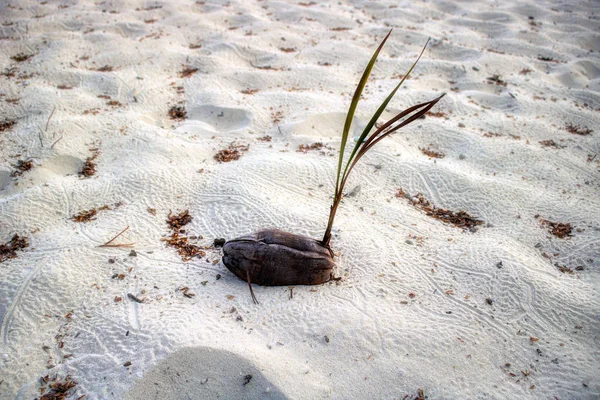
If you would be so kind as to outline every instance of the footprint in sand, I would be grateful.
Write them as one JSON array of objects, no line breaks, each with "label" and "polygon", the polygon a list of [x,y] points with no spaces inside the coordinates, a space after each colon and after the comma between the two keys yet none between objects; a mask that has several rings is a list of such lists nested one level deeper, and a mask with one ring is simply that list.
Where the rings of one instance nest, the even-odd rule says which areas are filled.
[{"label": "footprint in sand", "polygon": [[341,134],[341,127],[343,127],[346,116],[344,113],[323,113],[325,114],[312,115],[300,122],[281,127],[285,132],[297,136],[311,136],[329,138],[339,137]]},{"label": "footprint in sand", "polygon": [[217,133],[224,133],[237,131],[248,126],[251,120],[251,114],[247,111],[243,109],[221,107],[210,105],[202,105],[188,109],[188,118],[184,126],[195,125],[206,131]]}]

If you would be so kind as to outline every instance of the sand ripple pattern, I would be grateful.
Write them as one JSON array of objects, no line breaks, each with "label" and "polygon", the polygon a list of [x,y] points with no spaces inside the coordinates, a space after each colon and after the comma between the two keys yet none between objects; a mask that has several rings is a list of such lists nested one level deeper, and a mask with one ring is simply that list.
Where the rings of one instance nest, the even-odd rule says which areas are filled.
[{"label": "sand ripple pattern", "polygon": [[[591,399],[600,397],[600,218],[600,76],[598,3],[536,1],[430,2],[362,1],[228,1],[35,2],[27,0],[0,4],[0,112],[16,125],[0,134],[0,243],[17,233],[30,237],[30,248],[0,265],[0,399],[29,399],[39,395],[39,378],[47,374],[71,375],[78,383],[76,395],[92,399],[149,398],[155,380],[184,354],[186,377],[206,354],[220,354],[225,365],[241,365],[256,376],[248,393],[265,398],[402,398],[422,387],[429,398],[554,398]],[[355,135],[431,35],[430,49],[385,114],[389,116],[410,104],[448,92],[433,114],[381,144],[360,163],[347,187],[359,191],[343,201],[332,235],[341,281],[314,287],[255,287],[260,306],[253,305],[246,285],[227,271],[214,249],[204,259],[185,262],[160,240],[169,233],[165,220],[170,211],[190,210],[193,220],[187,228],[206,246],[219,237],[232,238],[269,226],[319,238],[323,233],[334,184],[334,168],[342,121],[360,73],[374,46],[393,27],[394,32],[376,67],[354,123]],[[441,208],[466,211],[486,222],[477,232],[465,232],[424,215],[396,192],[400,187],[410,196],[419,193]],[[210,387],[226,399],[239,397],[244,371],[221,369],[220,386]],[[251,146],[238,161],[218,164],[212,156],[232,143]],[[558,240],[534,216],[573,224],[573,237]],[[98,247],[128,225],[120,243],[135,242],[134,249]],[[96,153],[97,174],[86,180],[77,175],[86,159]],[[89,223],[74,223],[72,215],[109,204]],[[167,110],[179,103],[189,112],[185,121],[171,121]],[[32,160],[33,168],[19,177],[12,176],[17,160]],[[296,152],[298,145],[324,142],[325,151]],[[430,160],[420,148],[438,149],[446,157]],[[589,136],[569,133],[568,125],[594,130]],[[33,56],[22,63],[11,58],[20,53]],[[165,398],[179,394],[167,383]],[[557,265],[574,269],[574,274],[561,273]],[[193,298],[184,297],[180,288],[188,287]]]}]

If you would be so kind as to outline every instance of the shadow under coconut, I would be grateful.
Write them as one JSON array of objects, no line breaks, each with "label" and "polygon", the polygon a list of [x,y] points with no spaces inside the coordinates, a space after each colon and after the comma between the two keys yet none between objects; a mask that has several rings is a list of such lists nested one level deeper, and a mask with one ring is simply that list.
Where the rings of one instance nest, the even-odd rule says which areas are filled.
[{"label": "shadow under coconut", "polygon": [[159,399],[163,400],[176,399],[287,399],[287,397],[264,376],[255,365],[248,360],[231,352],[208,347],[186,347],[170,355],[148,371],[134,385],[124,398],[128,400],[136,400]]}]

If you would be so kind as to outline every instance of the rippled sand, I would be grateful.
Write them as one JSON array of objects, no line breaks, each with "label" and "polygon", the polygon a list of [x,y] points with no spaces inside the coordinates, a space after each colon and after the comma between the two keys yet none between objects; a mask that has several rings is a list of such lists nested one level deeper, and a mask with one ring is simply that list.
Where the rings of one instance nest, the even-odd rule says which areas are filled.
[{"label": "rippled sand", "polygon": [[[28,237],[29,246],[0,262],[0,398],[34,398],[54,380],[78,382],[68,394],[88,399],[153,398],[354,398],[415,399],[421,388],[428,399],[511,398],[591,399],[600,397],[600,140],[600,23],[598,2],[497,1],[469,2],[269,1],[81,1],[3,2],[0,12],[0,245],[17,235]],[[426,54],[384,115],[448,92],[432,113],[378,145],[356,168],[336,220],[332,240],[341,281],[314,287],[253,287],[261,305],[253,305],[247,286],[224,267],[212,240],[239,236],[261,228],[273,227],[318,238],[323,234],[335,181],[336,154],[345,114],[358,79],[378,43],[392,27],[392,34],[374,70],[352,128],[355,136],[416,57],[428,37],[432,38]],[[184,229],[207,255],[187,261],[161,240],[171,234],[166,216],[188,210],[193,219]],[[419,193],[434,206],[467,213],[484,223],[473,233],[432,218],[414,204]],[[237,161],[218,163],[213,156],[232,145],[249,146]],[[571,236],[556,237],[551,223],[571,224]],[[72,220],[93,208],[97,212],[88,223]],[[324,148],[298,153],[299,146],[321,142]],[[86,160],[96,168],[93,176],[80,176]],[[99,247],[129,226],[113,243],[132,246]]]}]

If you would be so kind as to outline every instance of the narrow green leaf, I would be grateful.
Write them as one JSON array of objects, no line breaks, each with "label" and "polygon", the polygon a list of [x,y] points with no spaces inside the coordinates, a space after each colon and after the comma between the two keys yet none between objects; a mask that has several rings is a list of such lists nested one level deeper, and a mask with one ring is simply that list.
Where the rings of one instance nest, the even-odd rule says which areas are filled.
[{"label": "narrow green leaf", "polygon": [[356,144],[346,164],[344,171],[342,175],[342,180],[346,176],[349,166],[358,150],[369,133],[397,91],[408,77],[415,67],[419,61],[425,50],[430,40],[428,39],[421,51],[418,57],[407,72],[399,83],[392,91],[383,102],[376,111],[363,131]]},{"label": "narrow green leaf", "polygon": [[341,140],[338,168],[336,180],[336,188],[334,197],[338,195],[338,191],[343,161],[345,147],[352,122],[360,97],[377,58],[383,46],[389,37],[392,31],[390,31],[385,37],[373,55],[362,76],[356,89],[347,114]]}]

